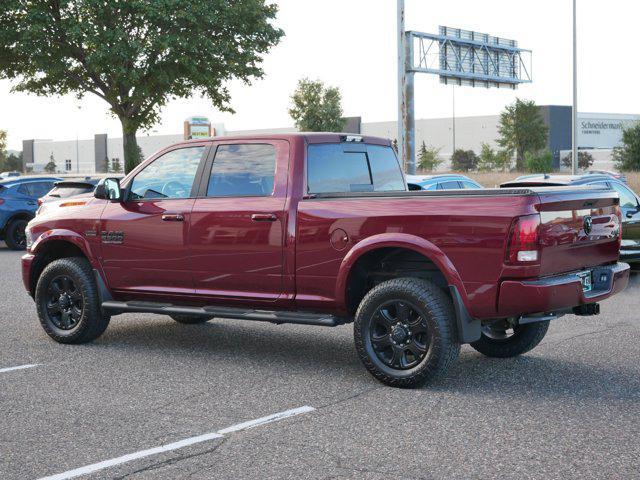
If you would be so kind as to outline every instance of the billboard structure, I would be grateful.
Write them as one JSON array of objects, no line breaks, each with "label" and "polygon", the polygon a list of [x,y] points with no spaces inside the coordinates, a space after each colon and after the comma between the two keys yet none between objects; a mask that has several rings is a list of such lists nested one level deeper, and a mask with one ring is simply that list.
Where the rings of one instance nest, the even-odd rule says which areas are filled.
[{"label": "billboard structure", "polygon": [[483,33],[441,26],[438,34],[433,34],[404,30],[404,0],[398,0],[398,67],[399,99],[398,121],[399,139],[398,145],[400,158],[406,163],[409,174],[415,174],[415,124],[414,101],[414,73],[424,73],[440,75],[440,83],[475,87],[516,89],[519,84],[532,82],[532,51],[518,47],[517,41],[502,38]]}]

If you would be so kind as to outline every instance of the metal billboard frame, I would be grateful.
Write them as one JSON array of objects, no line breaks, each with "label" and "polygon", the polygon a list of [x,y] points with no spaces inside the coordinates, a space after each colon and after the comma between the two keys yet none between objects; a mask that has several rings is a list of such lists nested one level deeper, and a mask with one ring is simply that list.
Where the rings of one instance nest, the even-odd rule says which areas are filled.
[{"label": "metal billboard frame", "polygon": [[[442,83],[490,88],[494,87],[515,89],[519,84],[532,82],[532,51],[518,47],[517,41],[493,36],[483,33],[441,26],[438,34],[404,30],[405,17],[404,0],[398,0],[398,149],[399,156],[406,165],[409,174],[415,174],[416,167],[415,150],[415,114],[414,77],[415,73],[438,74]],[[436,65],[429,63],[429,55],[438,60]]]}]

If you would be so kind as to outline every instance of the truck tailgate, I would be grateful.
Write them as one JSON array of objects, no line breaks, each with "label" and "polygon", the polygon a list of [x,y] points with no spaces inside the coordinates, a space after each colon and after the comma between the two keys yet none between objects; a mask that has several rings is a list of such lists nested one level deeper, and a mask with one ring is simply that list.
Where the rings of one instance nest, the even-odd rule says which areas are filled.
[{"label": "truck tailgate", "polygon": [[619,253],[620,239],[620,215],[618,205],[619,201],[617,193],[608,189],[589,187],[576,187],[556,189],[535,189],[540,201],[536,208],[540,214],[539,242],[541,247],[540,268],[540,275],[544,276],[573,271],[617,261]]}]

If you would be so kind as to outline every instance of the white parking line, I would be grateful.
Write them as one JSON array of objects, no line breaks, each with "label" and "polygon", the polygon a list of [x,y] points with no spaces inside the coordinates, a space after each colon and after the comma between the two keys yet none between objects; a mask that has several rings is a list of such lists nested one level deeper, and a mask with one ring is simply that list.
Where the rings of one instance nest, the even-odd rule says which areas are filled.
[{"label": "white parking line", "polygon": [[306,413],[316,410],[312,407],[306,406],[301,407],[281,412],[260,418],[241,423],[218,431],[217,433],[223,435],[231,433],[256,427],[257,426],[266,424],[284,419],[293,416]]},{"label": "white parking line", "polygon": [[41,478],[40,480],[64,480],[73,478],[91,473],[134,460],[165,452],[182,448],[214,439],[221,438],[226,434],[241,431],[270,423],[301,414],[310,412],[316,410],[312,407],[308,406],[301,407],[281,412],[253,420],[234,425],[218,431],[189,438],[157,447],[136,452],[112,459],[96,463],[58,474]]},{"label": "white parking line", "polygon": [[39,366],[39,364],[27,364],[25,365],[11,367],[0,369],[0,373],[3,373],[18,370],[31,368]]}]

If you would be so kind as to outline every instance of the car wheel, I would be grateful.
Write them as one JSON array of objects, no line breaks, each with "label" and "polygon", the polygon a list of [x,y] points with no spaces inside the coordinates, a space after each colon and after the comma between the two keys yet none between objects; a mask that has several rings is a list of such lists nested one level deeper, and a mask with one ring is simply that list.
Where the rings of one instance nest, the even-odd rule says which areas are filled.
[{"label": "car wheel", "polygon": [[77,344],[89,342],[99,337],[106,330],[111,317],[102,313],[97,287],[91,267],[86,259],[73,257],[56,260],[47,265],[38,280],[35,295],[35,299],[40,322],[46,333],[54,340],[61,343]]},{"label": "car wheel", "polygon": [[171,318],[177,322],[183,324],[198,324],[207,322],[213,319],[213,316],[209,316],[187,315],[177,314],[175,315],[170,315]]},{"label": "car wheel", "polygon": [[477,341],[470,344],[478,352],[490,357],[503,358],[518,356],[531,350],[539,344],[546,334],[549,326],[549,321],[544,321],[521,325],[517,324],[514,319],[509,319],[484,325],[483,324],[481,338]]},{"label": "car wheel", "polygon": [[401,278],[383,282],[369,291],[360,304],[354,322],[354,338],[357,351],[362,362],[372,375],[381,382],[390,386],[408,388],[420,386],[443,376],[459,354],[460,346],[455,337],[455,331],[452,326],[455,315],[450,297],[434,284],[423,280],[411,278]]},{"label": "car wheel", "polygon": [[11,221],[7,228],[5,238],[5,242],[11,250],[22,250],[26,249],[26,238],[25,229],[27,225],[28,221],[24,219],[17,219],[12,221]]}]

